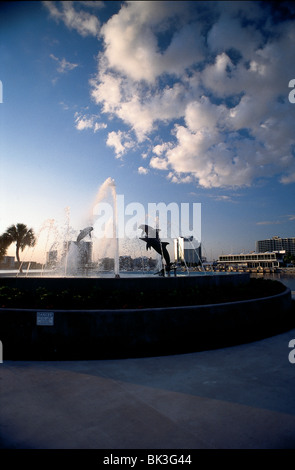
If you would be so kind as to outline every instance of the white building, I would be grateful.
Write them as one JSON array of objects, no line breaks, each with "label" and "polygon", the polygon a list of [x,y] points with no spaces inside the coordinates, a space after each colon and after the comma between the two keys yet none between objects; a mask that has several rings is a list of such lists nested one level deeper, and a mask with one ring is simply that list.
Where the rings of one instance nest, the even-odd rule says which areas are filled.
[{"label": "white building", "polygon": [[262,267],[263,268],[277,268],[282,264],[285,251],[278,252],[274,252],[256,253],[257,252],[236,254],[220,255],[217,263],[227,266],[231,265],[232,266],[236,265],[237,266],[252,268]]},{"label": "white building", "polygon": [[295,255],[295,237],[289,238],[282,238],[278,236],[275,236],[270,239],[267,239],[256,241],[256,251],[259,252],[276,251],[280,251],[285,250],[286,253],[290,253],[291,255]]},{"label": "white building", "polygon": [[201,264],[201,243],[192,237],[179,237],[174,240],[174,252],[175,262],[179,263],[183,262],[187,265],[196,265]]}]

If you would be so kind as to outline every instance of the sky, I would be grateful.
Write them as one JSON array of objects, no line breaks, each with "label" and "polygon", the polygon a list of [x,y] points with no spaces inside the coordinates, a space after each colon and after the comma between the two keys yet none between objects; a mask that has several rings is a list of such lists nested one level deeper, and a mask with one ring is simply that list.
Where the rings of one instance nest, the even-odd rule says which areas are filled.
[{"label": "sky", "polygon": [[293,87],[288,85],[295,77],[295,5],[291,2],[248,2],[187,1],[166,1],[0,2],[0,78],[2,86],[0,109],[0,234],[10,225],[21,222],[32,228],[38,236],[45,236],[45,227],[62,226],[69,222],[74,232],[81,229],[103,183],[110,177],[115,183],[117,194],[124,196],[125,205],[136,202],[146,207],[150,203],[201,203],[201,234],[204,255],[211,260],[222,254],[255,251],[255,241],[276,236],[295,237],[295,105],[291,98]]}]

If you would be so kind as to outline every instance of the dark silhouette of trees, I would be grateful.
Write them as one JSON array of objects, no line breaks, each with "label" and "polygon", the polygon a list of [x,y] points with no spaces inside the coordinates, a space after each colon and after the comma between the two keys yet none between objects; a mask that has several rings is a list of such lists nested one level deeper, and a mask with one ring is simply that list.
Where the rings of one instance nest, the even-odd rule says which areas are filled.
[{"label": "dark silhouette of trees", "polygon": [[[16,242],[16,257],[18,262],[20,263],[20,251],[23,251],[26,246],[30,247],[34,246],[36,242],[36,238],[34,232],[32,228],[28,228],[25,224],[19,223],[18,224],[9,226],[6,231],[1,237],[3,237],[4,243],[8,243],[7,248],[12,243]],[[20,272],[21,270],[21,266],[20,264]]]},{"label": "dark silhouette of trees", "polygon": [[9,235],[7,233],[3,233],[5,234],[0,235],[0,262],[6,254],[8,248],[11,243]]}]

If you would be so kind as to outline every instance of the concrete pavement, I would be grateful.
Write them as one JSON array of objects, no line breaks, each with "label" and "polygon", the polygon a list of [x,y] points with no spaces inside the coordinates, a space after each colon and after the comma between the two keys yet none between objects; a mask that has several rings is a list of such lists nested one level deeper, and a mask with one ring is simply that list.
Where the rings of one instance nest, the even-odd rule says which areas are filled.
[{"label": "concrete pavement", "polygon": [[0,447],[8,449],[246,449],[295,449],[295,365],[289,362],[289,341],[295,338],[295,329],[288,332],[259,341],[227,348],[181,355],[113,360],[43,362],[5,361],[0,366]]}]

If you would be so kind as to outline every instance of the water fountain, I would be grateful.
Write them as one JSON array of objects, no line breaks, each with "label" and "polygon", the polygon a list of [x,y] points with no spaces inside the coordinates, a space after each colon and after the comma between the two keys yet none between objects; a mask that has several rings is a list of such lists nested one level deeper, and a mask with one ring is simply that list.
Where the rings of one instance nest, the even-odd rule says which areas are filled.
[{"label": "water fountain", "polygon": [[[111,227],[112,235],[112,239],[114,244],[113,248],[114,252],[114,274],[117,279],[119,276],[119,241],[117,231],[117,221],[118,217],[117,210],[117,198],[115,181],[109,177],[104,182],[99,189],[92,208],[92,224],[95,225],[95,221],[94,218],[96,209],[102,202],[107,196],[109,192],[111,193],[113,209],[112,217],[106,222],[105,233],[108,233]],[[100,242],[102,238],[100,235]],[[110,222],[112,226],[110,227]]]},{"label": "water fountain", "polygon": [[[116,189],[114,179],[108,178],[100,187],[89,212],[86,216],[86,219],[90,225],[82,229],[78,232],[71,227],[71,216],[69,207],[65,207],[65,221],[59,227],[54,219],[46,220],[36,234],[37,242],[34,247],[24,253],[21,267],[26,266],[26,270],[21,269],[17,274],[18,277],[29,277],[36,276],[57,277],[61,278],[68,277],[82,277],[86,276],[101,277],[106,274],[102,272],[99,266],[99,258],[103,258],[107,255],[111,255],[113,262],[113,268],[107,271],[115,277],[119,277],[119,241],[117,235],[117,210]],[[108,198],[111,195],[111,205],[113,209],[113,214],[105,222],[105,233],[97,233],[94,227],[96,218],[95,208]],[[39,247],[39,257],[41,251],[43,260],[41,272],[32,268],[32,261],[38,250]],[[41,240],[41,235],[45,235],[46,240]]]},{"label": "water fountain", "polygon": [[[249,297],[249,273],[202,273],[198,275],[156,276],[152,275],[138,276],[119,276],[119,257],[118,216],[115,180],[108,178],[99,189],[88,218],[89,224],[74,236],[70,228],[69,209],[62,237],[58,231],[51,249],[61,252],[58,265],[50,274],[45,269],[40,276],[29,275],[12,277],[0,277],[0,287],[14,293],[17,305],[9,306],[9,298],[0,294],[0,336],[4,349],[4,358],[21,360],[30,359],[90,359],[139,356],[179,353],[226,346],[256,339],[274,334],[293,325],[291,314],[291,291],[276,283],[276,292],[262,287],[263,297],[256,295]],[[92,241],[113,245],[114,260],[112,276],[104,276],[91,263]],[[105,228],[109,234],[109,238],[99,238],[94,217],[96,210],[108,193],[112,193],[113,217],[109,220],[105,219]],[[151,238],[147,225],[143,224],[145,235],[140,242],[155,250],[165,261],[165,271],[169,275],[171,264],[165,242],[161,242],[158,232]],[[229,295],[226,302],[214,302],[214,296],[216,292]],[[209,303],[200,302],[203,292],[209,292]],[[238,292],[243,292],[247,299],[237,300]],[[55,233],[54,224],[51,220],[49,230]],[[38,293],[38,302],[34,305],[33,300]],[[83,269],[88,265],[90,273]]]}]

